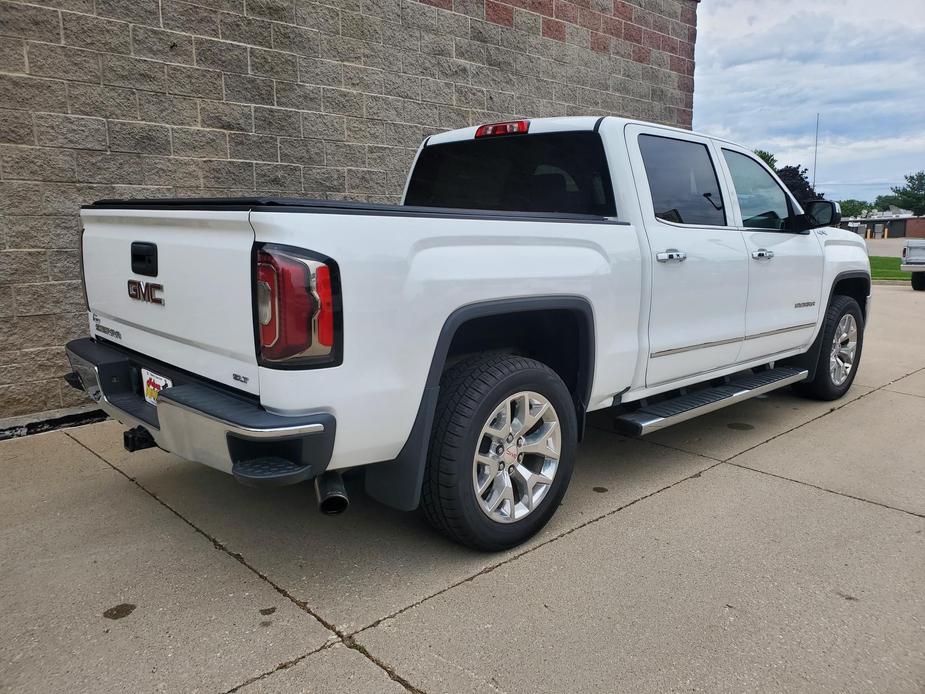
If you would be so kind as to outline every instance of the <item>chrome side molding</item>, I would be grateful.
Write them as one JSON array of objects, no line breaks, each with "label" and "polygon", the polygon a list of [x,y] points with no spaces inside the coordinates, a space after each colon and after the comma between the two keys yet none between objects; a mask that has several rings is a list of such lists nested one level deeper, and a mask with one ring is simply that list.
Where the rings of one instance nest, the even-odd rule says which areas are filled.
[{"label": "chrome side molding", "polygon": [[650,353],[650,358],[655,358],[673,355],[695,350],[719,346],[745,341],[758,339],[788,332],[796,331],[815,327],[816,323],[811,322],[754,334],[747,335],[743,338],[733,338],[696,344],[677,348],[668,349]]}]

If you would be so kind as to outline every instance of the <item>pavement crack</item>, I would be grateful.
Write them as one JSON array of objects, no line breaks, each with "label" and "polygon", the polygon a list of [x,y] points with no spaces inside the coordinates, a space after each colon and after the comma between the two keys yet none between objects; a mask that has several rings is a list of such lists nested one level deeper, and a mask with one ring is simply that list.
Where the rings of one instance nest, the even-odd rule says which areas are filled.
[{"label": "pavement crack", "polygon": [[808,482],[792,478],[782,475],[750,467],[739,463],[727,462],[726,464],[745,470],[805,486],[821,491],[877,506],[909,515],[919,518],[925,518],[925,514],[918,513],[886,504],[828,488]]},{"label": "pavement crack", "polygon": [[349,638],[376,627],[383,623],[419,606],[428,601],[504,566],[593,524],[612,516],[638,503],[646,500],[686,482],[699,478],[704,473],[724,463],[717,461],[712,465],[647,494],[641,496],[603,514],[590,519],[558,534],[508,557],[500,562],[483,567],[481,570],[393,612],[351,633]]},{"label": "pavement crack", "polygon": [[916,393],[911,393],[903,391],[890,389],[885,387],[886,392],[889,392],[895,394],[913,397],[925,399],[925,395],[920,394]]},{"label": "pavement crack", "polygon": [[264,679],[276,673],[290,668],[313,655],[330,648],[341,641],[337,640],[335,641],[330,641],[321,646],[306,653],[284,662],[280,663],[273,669],[252,677],[245,681],[223,692],[223,694],[232,694],[247,686]]},{"label": "pavement crack", "polygon": [[384,671],[387,676],[394,681],[413,694],[426,694],[423,690],[419,689],[397,673],[386,663],[370,653],[364,646],[355,641],[352,634],[342,637],[342,641],[345,646],[360,653],[374,664]]},{"label": "pavement crack", "polygon": [[73,436],[69,432],[65,432],[71,439],[126,479],[206,539],[218,550],[234,559],[270,586],[279,594],[294,604],[317,621],[326,629],[332,632],[340,638],[344,635],[333,625],[309,608],[305,602],[298,599],[251,564],[239,553],[232,550],[187,518],[156,494],[148,489],[134,478],[130,476]]},{"label": "pavement crack", "polygon": [[804,422],[798,424],[784,431],[774,435],[739,452],[734,454],[722,461],[728,463],[736,458],[756,449],[768,443],[793,432],[807,425],[826,417],[839,410],[863,399],[880,390],[883,387],[869,390],[868,392],[860,395],[856,398],[833,407],[826,411]]},{"label": "pavement crack", "polygon": [[279,594],[315,620],[336,637],[319,648],[289,661],[280,664],[274,669],[257,676],[233,688],[228,692],[233,692],[250,683],[267,677],[276,672],[291,667],[305,658],[338,643],[342,643],[347,647],[359,652],[412,694],[425,694],[423,691],[413,686],[383,662],[373,656],[363,647],[358,644],[347,634],[312,610],[306,602],[297,598],[250,563],[239,553],[231,550],[221,542],[184,516],[177,510],[135,479],[94,451],[65,430],[68,437],[115,471],[182,521],[212,544],[214,548],[224,553],[235,560],[271,587]]},{"label": "pavement crack", "polygon": [[[896,391],[887,389],[896,382],[924,371],[925,367],[919,367],[887,383],[872,389],[851,400],[834,407],[823,413],[736,454],[722,462],[743,469],[810,487],[822,491],[896,511],[919,518],[925,517],[925,515],[880,502],[831,489],[804,481],[750,467],[733,461],[737,458],[780,437],[791,433],[874,394],[879,392],[899,393]],[[905,393],[898,394],[909,395]]]},{"label": "pavement crack", "polygon": [[835,405],[825,412],[759,442],[725,459],[716,458],[699,452],[688,450],[684,448],[649,439],[644,436],[634,437],[624,436],[611,429],[588,423],[588,428],[620,437],[627,440],[644,441],[649,444],[703,458],[707,460],[727,463],[740,456],[783,436],[833,413],[876,392],[883,391],[918,397],[925,397],[893,390],[886,390],[891,386],[901,380],[925,370],[925,367],[919,367],[887,383],[877,387],[872,387],[868,392],[848,401]]},{"label": "pavement crack", "polygon": [[618,437],[624,440],[631,441],[643,442],[647,444],[690,455],[702,458],[709,461],[717,463],[725,462],[724,460],[698,452],[692,451],[686,449],[650,439],[644,436],[626,436],[610,429],[595,425],[589,423],[588,428]]}]

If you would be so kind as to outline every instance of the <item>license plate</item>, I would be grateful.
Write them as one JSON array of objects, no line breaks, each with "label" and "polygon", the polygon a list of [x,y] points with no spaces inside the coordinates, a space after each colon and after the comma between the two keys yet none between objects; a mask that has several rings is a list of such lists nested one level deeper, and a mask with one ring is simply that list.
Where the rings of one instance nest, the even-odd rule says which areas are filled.
[{"label": "license plate", "polygon": [[146,369],[141,369],[142,384],[145,400],[152,405],[156,405],[158,396],[161,390],[172,386],[172,381],[165,377],[159,375]]}]

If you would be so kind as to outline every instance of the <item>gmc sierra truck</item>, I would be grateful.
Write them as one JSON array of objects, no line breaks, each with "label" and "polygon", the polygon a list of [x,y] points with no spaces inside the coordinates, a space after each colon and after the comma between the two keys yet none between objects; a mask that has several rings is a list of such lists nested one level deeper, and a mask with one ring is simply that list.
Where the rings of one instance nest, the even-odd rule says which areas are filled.
[{"label": "gmc sierra truck", "polygon": [[226,472],[247,485],[281,485],[313,480],[322,512],[337,513],[348,505],[342,472],[362,470],[365,494],[399,510],[421,509],[432,525],[456,541],[488,551],[514,546],[539,530],[551,518],[567,489],[587,412],[611,407],[618,430],[635,437],[791,384],[809,397],[831,400],[844,395],[858,371],[871,286],[866,246],[854,233],[838,229],[838,205],[821,199],[801,207],[767,165],[742,146],[692,132],[613,117],[570,117],[493,123],[430,136],[420,146],[400,205],[274,198],[106,200],[82,208],[82,260],[91,336],[66,345],[74,372],[68,378],[127,428],[123,441],[129,450],[153,446]]}]

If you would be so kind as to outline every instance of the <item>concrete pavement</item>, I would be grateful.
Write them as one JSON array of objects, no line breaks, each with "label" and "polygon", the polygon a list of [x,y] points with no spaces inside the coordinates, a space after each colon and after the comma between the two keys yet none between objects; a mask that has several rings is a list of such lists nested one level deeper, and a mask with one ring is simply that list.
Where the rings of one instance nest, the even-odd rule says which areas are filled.
[{"label": "concrete pavement", "polygon": [[0,489],[0,615],[0,689],[12,691],[116,691],[121,689],[214,691],[231,688],[266,666],[289,660],[326,645],[332,634],[228,553],[217,550],[212,541],[62,431],[4,442],[1,449],[4,483]]},{"label": "concrete pavement", "polygon": [[901,257],[901,252],[906,239],[902,237],[897,238],[883,239],[866,239],[869,255],[873,256],[896,257]]},{"label": "concrete pavement", "polygon": [[638,441],[611,432],[609,413],[596,413],[563,506],[538,538],[512,552],[486,556],[457,547],[434,534],[417,516],[386,510],[356,494],[348,514],[333,519],[317,515],[309,488],[258,491],[241,487],[222,474],[151,449],[130,455],[121,448],[121,426],[110,422],[0,442],[0,691],[78,691],[329,692],[740,691],[922,691],[925,686],[925,354],[925,296],[906,287],[877,286],[858,383],[843,401],[814,403],[785,392],[743,403]]},{"label": "concrete pavement", "polygon": [[426,691],[478,692],[494,689],[505,692],[574,691],[785,691],[842,692],[872,683],[882,692],[915,691],[921,684],[921,659],[910,646],[922,643],[921,627],[912,616],[925,610],[922,520],[733,466],[720,466],[541,548],[360,634],[359,641]]}]

